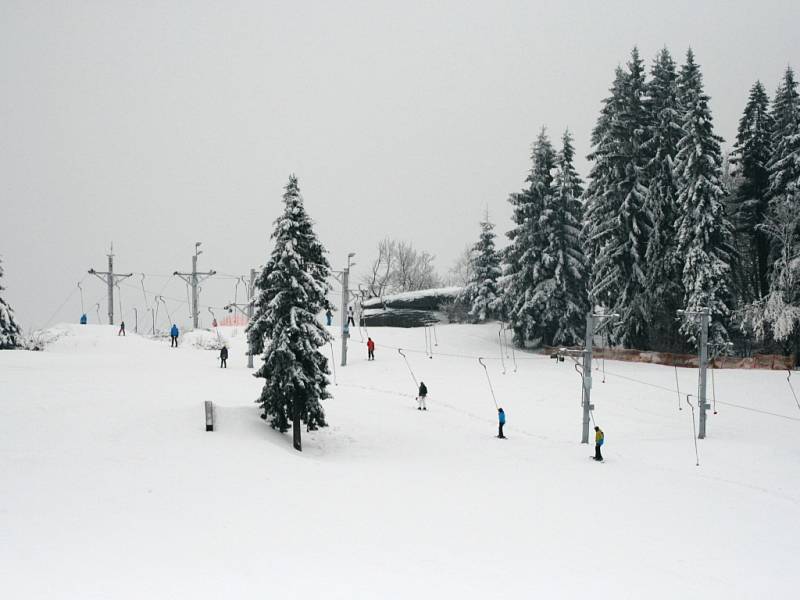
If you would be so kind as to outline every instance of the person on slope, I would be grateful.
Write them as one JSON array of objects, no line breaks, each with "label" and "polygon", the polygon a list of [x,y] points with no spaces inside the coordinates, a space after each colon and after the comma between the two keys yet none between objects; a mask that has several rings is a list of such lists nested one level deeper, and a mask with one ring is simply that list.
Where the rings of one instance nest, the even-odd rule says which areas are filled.
[{"label": "person on slope", "polygon": [[327,327],[332,325],[333,312],[329,309],[328,309],[325,314]]},{"label": "person on slope", "polygon": [[354,314],[352,306],[349,306],[348,309],[347,324],[350,325],[355,326],[354,318]]},{"label": "person on slope", "polygon": [[221,360],[220,368],[227,368],[227,361],[229,352],[226,345],[221,348],[220,355],[220,362]]},{"label": "person on slope", "polygon": [[427,410],[425,402],[428,391],[426,386],[425,386],[424,382],[420,382],[417,399],[418,403],[418,410]]},{"label": "person on slope", "polygon": [[368,355],[368,360],[370,360],[374,361],[374,353],[375,345],[374,341],[370,338],[368,337],[367,345]]},{"label": "person on slope", "polygon": [[601,447],[604,442],[604,434],[602,430],[597,426],[595,426],[595,453],[594,460],[599,461],[604,461],[601,453]]},{"label": "person on slope", "polygon": [[499,429],[498,438],[505,439],[504,433],[503,432],[503,428],[506,422],[506,416],[503,408],[498,408],[498,415]]},{"label": "person on slope", "polygon": [[120,328],[118,332],[118,336],[125,336],[126,334],[125,329],[125,325],[124,321],[121,321]]},{"label": "person on slope", "polygon": [[80,324],[82,325],[86,325],[88,321],[87,315],[85,313],[81,315],[80,320]]},{"label": "person on slope", "polygon": [[176,324],[173,324],[170,331],[171,343],[171,347],[177,348],[178,344],[179,330]]}]

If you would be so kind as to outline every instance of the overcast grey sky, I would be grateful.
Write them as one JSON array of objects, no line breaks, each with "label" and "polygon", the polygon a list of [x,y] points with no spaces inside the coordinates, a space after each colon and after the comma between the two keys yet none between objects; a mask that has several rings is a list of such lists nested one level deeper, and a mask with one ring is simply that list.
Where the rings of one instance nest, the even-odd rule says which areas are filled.
[{"label": "overcast grey sky", "polygon": [[[477,238],[479,218],[487,205],[501,235],[510,227],[508,194],[521,188],[529,167],[530,143],[544,124],[556,141],[568,125],[574,134],[584,176],[590,132],[616,68],[637,44],[647,62],[666,44],[679,62],[690,44],[702,66],[718,133],[731,141],[751,83],[759,77],[772,94],[787,63],[800,68],[800,1],[542,1],[499,2],[198,2],[46,2],[1,0],[0,7],[0,253],[4,257],[6,294],[25,329],[42,326],[90,268],[104,269],[109,241],[114,240],[118,270],[162,274],[189,269],[194,241],[204,241],[200,266],[238,275],[265,261],[271,227],[288,174],[296,173],[309,210],[337,268],[350,250],[364,266],[381,236],[404,238],[437,255],[438,268],[446,270],[463,247]],[[217,305],[233,300],[233,279],[219,279],[206,285],[202,303]],[[81,309],[77,293],[54,319],[77,321]],[[85,280],[86,302],[104,301],[104,288],[98,280]],[[144,304],[140,290],[123,286],[124,310]],[[184,286],[172,280],[164,293],[185,299]],[[159,291],[167,279],[147,276],[146,287]],[[174,309],[185,322],[189,309]]]}]

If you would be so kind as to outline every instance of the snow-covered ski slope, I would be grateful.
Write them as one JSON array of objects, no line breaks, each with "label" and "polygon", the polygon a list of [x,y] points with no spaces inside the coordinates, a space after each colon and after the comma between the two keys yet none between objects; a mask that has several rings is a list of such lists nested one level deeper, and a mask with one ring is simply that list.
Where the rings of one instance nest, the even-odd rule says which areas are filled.
[{"label": "snow-covered ski slope", "polygon": [[[268,429],[253,402],[261,387],[246,368],[243,331],[224,330],[232,345],[229,370],[219,370],[215,352],[194,348],[185,335],[179,349],[131,334],[119,339],[115,327],[65,326],[46,352],[0,352],[0,577],[4,599],[430,598],[796,598],[800,577],[800,416],[782,372],[719,371],[715,374],[718,415],[709,415],[709,438],[699,442],[700,467],[696,467],[690,409],[679,411],[676,394],[621,378],[625,376],[674,390],[674,368],[607,361],[606,382],[595,372],[596,421],[606,432],[605,464],[588,459],[594,448],[580,444],[579,379],[571,364],[518,353],[518,371],[507,358],[505,376],[498,358],[497,326],[438,326],[433,359],[425,358],[423,330],[373,329],[377,360],[369,363],[357,330],[351,340],[349,366],[336,369],[338,384],[326,406],[330,428],[304,435],[304,453],[294,452],[289,437]],[[498,399],[508,414],[507,440],[496,440],[496,412],[478,355],[485,355]],[[409,363],[430,391],[427,413],[415,410],[415,386],[401,356],[392,347],[410,348]],[[213,400],[217,407],[217,432],[204,431],[203,400]],[[696,370],[681,369],[680,386],[686,393],[696,389]]]}]

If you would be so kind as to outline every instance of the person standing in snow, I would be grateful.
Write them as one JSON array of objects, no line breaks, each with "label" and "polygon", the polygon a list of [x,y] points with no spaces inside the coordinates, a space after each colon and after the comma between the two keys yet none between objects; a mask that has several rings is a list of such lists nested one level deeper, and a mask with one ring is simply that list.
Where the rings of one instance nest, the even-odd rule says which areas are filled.
[{"label": "person standing in snow", "polygon": [[326,322],[327,326],[331,326],[332,324],[333,312],[329,309],[328,309],[325,314],[326,318]]},{"label": "person standing in snow", "polygon": [[595,426],[595,453],[594,460],[599,461],[604,461],[601,453],[601,447],[604,442],[604,434],[602,430],[597,426]]},{"label": "person standing in snow", "polygon": [[173,324],[171,328],[170,334],[171,340],[171,347],[178,348],[178,342],[179,330],[176,324]]},{"label": "person standing in snow", "polygon": [[120,325],[120,330],[119,328],[118,336],[124,336],[126,335],[125,330],[125,324],[123,320]]},{"label": "person standing in snow", "polygon": [[348,306],[348,311],[347,324],[355,326],[354,318],[354,314],[352,306]]},{"label": "person standing in snow", "polygon": [[424,383],[425,382],[420,382],[418,393],[418,410],[427,410],[425,402],[428,390]]},{"label": "person standing in snow", "polygon": [[227,346],[223,346],[221,349],[220,354],[220,362],[221,360],[220,368],[227,368],[227,364],[228,352]]},{"label": "person standing in snow", "polygon": [[503,432],[503,428],[506,422],[506,416],[503,408],[498,408],[498,415],[499,429],[498,438],[505,439],[504,433]]},{"label": "person standing in snow", "polygon": [[81,315],[80,320],[80,324],[82,325],[86,325],[88,321],[87,316],[85,313]]},{"label": "person standing in snow", "polygon": [[368,353],[368,360],[374,361],[374,353],[375,345],[374,341],[370,338],[368,337],[367,345]]}]

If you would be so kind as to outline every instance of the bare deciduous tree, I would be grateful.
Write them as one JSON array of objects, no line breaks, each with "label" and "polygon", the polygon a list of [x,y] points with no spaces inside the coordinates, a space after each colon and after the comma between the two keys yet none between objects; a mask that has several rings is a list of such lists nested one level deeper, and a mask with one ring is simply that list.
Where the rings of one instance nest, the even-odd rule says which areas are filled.
[{"label": "bare deciduous tree", "polygon": [[378,245],[378,255],[371,264],[369,273],[362,278],[362,282],[366,287],[371,297],[381,297],[387,292],[392,280],[392,272],[397,250],[397,242],[387,237],[380,241]]},{"label": "bare deciduous tree", "polygon": [[473,269],[472,260],[472,249],[468,244],[456,259],[452,267],[450,268],[444,281],[446,285],[466,287],[472,278]]},{"label": "bare deciduous tree", "polygon": [[372,297],[379,297],[389,293],[393,293],[422,290],[439,286],[441,281],[435,270],[434,262],[435,256],[425,251],[420,252],[415,249],[411,243],[395,241],[389,238],[379,241],[377,256],[371,264],[369,273],[361,280]]}]

